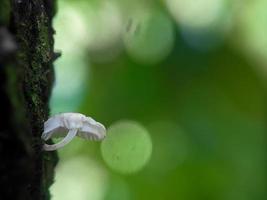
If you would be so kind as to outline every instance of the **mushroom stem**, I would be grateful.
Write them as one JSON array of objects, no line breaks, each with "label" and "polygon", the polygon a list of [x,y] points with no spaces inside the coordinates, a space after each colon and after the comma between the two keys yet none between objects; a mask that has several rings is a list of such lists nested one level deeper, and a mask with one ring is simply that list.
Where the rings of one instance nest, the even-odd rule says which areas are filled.
[{"label": "mushroom stem", "polygon": [[46,151],[51,151],[61,148],[70,142],[76,135],[78,131],[77,129],[71,129],[63,140],[62,139],[59,143],[51,145],[45,144],[44,143],[43,149]]}]

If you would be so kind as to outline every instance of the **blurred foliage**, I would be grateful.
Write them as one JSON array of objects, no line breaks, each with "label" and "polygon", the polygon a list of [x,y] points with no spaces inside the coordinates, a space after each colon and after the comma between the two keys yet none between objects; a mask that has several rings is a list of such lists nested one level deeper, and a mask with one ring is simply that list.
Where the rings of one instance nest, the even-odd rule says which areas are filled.
[{"label": "blurred foliage", "polygon": [[[56,31],[56,48],[62,50],[63,56],[56,63],[56,82],[51,102],[52,113],[72,111],[84,113],[103,123],[108,127],[120,120],[130,120],[142,124],[144,131],[149,133],[152,141],[152,154],[150,160],[140,170],[126,174],[112,168],[102,157],[99,143],[83,141],[78,139],[59,151],[61,158],[55,185],[51,188],[56,200],[66,199],[66,194],[78,200],[139,200],[152,199],[157,200],[170,199],[193,200],[266,200],[266,126],[265,109],[267,55],[266,47],[267,19],[266,0],[257,0],[249,2],[222,0],[194,0],[132,1],[128,0],[96,1],[67,1],[59,0],[59,11],[54,23]],[[127,153],[128,144],[139,146],[140,141],[138,137],[130,136],[134,133],[128,130],[129,139],[121,139],[118,135],[127,134],[127,129],[120,130],[108,129],[107,140],[113,137],[115,148],[109,146],[106,152],[116,154],[115,150],[124,152],[122,162],[118,161],[116,165],[125,164],[128,155],[130,171],[132,161],[137,162],[141,159],[139,153]],[[80,189],[76,191],[78,184]]]}]

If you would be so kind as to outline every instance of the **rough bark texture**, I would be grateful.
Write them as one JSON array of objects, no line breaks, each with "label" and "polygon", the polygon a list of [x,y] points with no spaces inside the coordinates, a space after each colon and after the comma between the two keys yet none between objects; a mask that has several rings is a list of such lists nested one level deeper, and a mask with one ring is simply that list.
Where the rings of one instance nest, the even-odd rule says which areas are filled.
[{"label": "rough bark texture", "polygon": [[0,199],[12,199],[29,200],[50,199],[48,188],[53,183],[54,168],[57,162],[57,157],[56,153],[46,153],[42,151],[42,142],[40,138],[43,128],[43,123],[48,117],[49,112],[48,103],[54,77],[54,73],[52,63],[56,56],[53,50],[53,30],[51,25],[51,21],[54,14],[54,0],[0,0],[0,94],[1,98],[0,111]]}]

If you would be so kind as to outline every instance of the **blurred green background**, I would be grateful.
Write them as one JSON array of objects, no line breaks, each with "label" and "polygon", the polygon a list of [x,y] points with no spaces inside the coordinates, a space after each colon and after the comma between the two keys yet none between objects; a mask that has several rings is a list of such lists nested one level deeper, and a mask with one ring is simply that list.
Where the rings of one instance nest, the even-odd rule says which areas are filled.
[{"label": "blurred green background", "polygon": [[267,195],[266,124],[266,114],[265,102],[267,67],[267,0],[243,1],[235,0],[115,0],[58,0],[58,11],[54,20],[55,36],[55,48],[62,51],[62,57],[55,62],[56,79],[51,101],[51,114],[62,112],[80,112],[90,116],[108,127],[107,138],[103,143],[86,141],[78,138],[59,151],[60,162],[57,168],[56,181],[51,189],[53,200],[197,200],[264,200]]}]

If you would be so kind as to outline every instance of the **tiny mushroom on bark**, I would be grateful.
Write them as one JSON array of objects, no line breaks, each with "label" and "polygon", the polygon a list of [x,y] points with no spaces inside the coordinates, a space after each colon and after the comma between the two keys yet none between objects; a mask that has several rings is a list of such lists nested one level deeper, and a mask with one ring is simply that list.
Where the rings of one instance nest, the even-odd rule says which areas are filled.
[{"label": "tiny mushroom on bark", "polygon": [[58,114],[48,119],[44,124],[44,131],[41,137],[45,141],[46,141],[53,137],[65,137],[58,143],[50,145],[48,144],[44,144],[43,149],[46,151],[52,151],[61,148],[70,142],[76,135],[84,139],[91,140],[103,140],[106,135],[106,129],[101,123],[97,122],[91,118],[79,113],[61,113],[63,114]]}]

